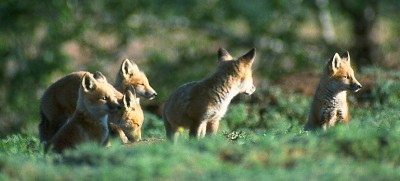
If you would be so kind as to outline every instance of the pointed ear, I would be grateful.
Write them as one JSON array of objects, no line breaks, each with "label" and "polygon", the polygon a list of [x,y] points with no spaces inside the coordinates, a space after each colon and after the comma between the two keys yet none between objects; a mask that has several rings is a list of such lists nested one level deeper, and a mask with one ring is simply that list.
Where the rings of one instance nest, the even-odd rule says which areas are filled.
[{"label": "pointed ear", "polygon": [[124,106],[127,108],[132,107],[134,103],[133,101],[136,101],[136,92],[134,87],[130,85],[131,86],[127,86],[125,92],[123,99]]},{"label": "pointed ear", "polygon": [[133,103],[133,102],[135,99],[131,91],[129,90],[127,90],[124,95],[123,98],[123,104],[125,108],[129,108],[132,107]]},{"label": "pointed ear", "polygon": [[103,82],[107,82],[107,80],[105,76],[99,71],[96,71],[94,75],[94,78],[98,81]]},{"label": "pointed ear", "polygon": [[328,64],[330,71],[334,72],[340,67],[341,59],[338,53],[335,53],[335,54],[331,59]]},{"label": "pointed ear", "polygon": [[349,63],[350,63],[350,56],[348,51],[344,52],[341,56],[341,59],[346,62]]},{"label": "pointed ear", "polygon": [[226,49],[222,48],[219,48],[218,51],[218,61],[228,61],[233,60],[233,58]]},{"label": "pointed ear", "polygon": [[86,92],[90,92],[95,90],[97,86],[96,81],[92,75],[90,74],[85,74],[85,76],[83,77],[81,85],[84,91]]},{"label": "pointed ear", "polygon": [[136,64],[131,62],[130,60],[126,59],[125,59],[122,64],[121,67],[120,72],[123,77],[128,77],[136,71],[138,71],[139,70]]},{"label": "pointed ear", "polygon": [[238,60],[242,62],[244,62],[249,65],[251,65],[254,61],[256,53],[256,49],[254,48],[252,49],[244,55],[239,58]]}]

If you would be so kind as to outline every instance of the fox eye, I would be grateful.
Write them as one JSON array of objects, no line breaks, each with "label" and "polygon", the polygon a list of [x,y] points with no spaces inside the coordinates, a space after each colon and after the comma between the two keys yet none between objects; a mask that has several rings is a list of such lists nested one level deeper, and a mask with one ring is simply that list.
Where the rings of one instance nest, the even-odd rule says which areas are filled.
[{"label": "fox eye", "polygon": [[104,96],[100,99],[105,100],[107,100],[107,98],[108,97]]}]

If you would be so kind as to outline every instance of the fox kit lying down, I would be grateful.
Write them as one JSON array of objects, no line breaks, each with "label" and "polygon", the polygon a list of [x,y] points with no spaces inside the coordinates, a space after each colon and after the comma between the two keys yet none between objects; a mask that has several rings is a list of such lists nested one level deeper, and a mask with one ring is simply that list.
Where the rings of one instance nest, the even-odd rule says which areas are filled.
[{"label": "fox kit lying down", "polygon": [[348,123],[349,119],[349,110],[347,100],[347,91],[352,91],[356,92],[362,88],[362,86],[355,77],[354,72],[350,64],[350,57],[347,51],[340,56],[336,53],[327,63],[324,68],[318,87],[315,92],[308,118],[304,128],[307,130],[312,130],[316,128],[325,128],[333,126],[338,122]]},{"label": "fox kit lying down", "polygon": [[244,93],[250,95],[256,90],[253,84],[252,71],[251,67],[255,57],[255,49],[252,49],[247,53],[235,61],[232,57],[226,50],[222,48],[218,50],[218,66],[214,74],[200,81],[196,81],[185,84],[180,87],[172,94],[164,105],[163,118],[167,137],[170,139],[177,133],[178,128],[184,128],[189,129],[190,136],[199,138],[205,136],[205,134],[215,134],[218,129],[220,119],[224,116],[229,104],[233,97],[240,93]]},{"label": "fox kit lying down", "polygon": [[[39,129],[40,141],[42,142],[50,140],[55,134],[65,123],[68,118],[71,117],[76,107],[76,101],[78,97],[78,92],[83,76],[89,72],[81,71],[72,73],[57,81],[48,88],[43,95],[40,102],[40,117],[41,121],[39,125]],[[138,69],[137,65],[126,59],[125,59],[122,64],[116,79],[115,87],[118,91],[123,92],[127,86],[133,86],[138,96],[150,99],[152,99],[157,95],[153,88],[149,84],[146,75]],[[134,135],[128,135],[128,137],[134,137]],[[130,134],[129,132],[124,134]]]},{"label": "fox kit lying down", "polygon": [[61,129],[48,142],[44,142],[46,153],[51,147],[55,152],[61,153],[68,148],[73,148],[80,143],[89,142],[95,142],[103,146],[109,134],[108,123],[107,121],[109,113],[118,111],[121,107],[117,101],[116,90],[112,85],[108,84],[106,80],[100,77],[96,79],[90,73],[86,73],[82,79],[77,101],[76,109],[67,123],[63,125]]}]

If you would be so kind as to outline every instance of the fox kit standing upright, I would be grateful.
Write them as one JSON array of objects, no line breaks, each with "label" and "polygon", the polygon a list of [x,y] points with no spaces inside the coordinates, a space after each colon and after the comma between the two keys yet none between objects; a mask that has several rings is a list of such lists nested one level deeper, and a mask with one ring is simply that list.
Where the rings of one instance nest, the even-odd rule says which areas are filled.
[{"label": "fox kit standing upright", "polygon": [[[42,142],[50,140],[54,135],[65,123],[67,119],[71,116],[75,109],[78,96],[78,92],[83,76],[89,72],[81,71],[72,73],[54,83],[46,90],[41,99],[40,104],[40,117],[41,121],[39,125],[39,129],[40,141]],[[150,85],[148,80],[144,73],[139,70],[137,65],[125,58],[117,75],[115,86],[118,91],[123,92],[127,86],[133,86],[135,89],[138,96],[150,99],[153,99],[157,94]]]},{"label": "fox kit standing upright", "polygon": [[220,120],[224,115],[233,97],[240,93],[244,93],[250,95],[256,90],[253,84],[252,72],[251,67],[255,57],[255,49],[252,49],[244,55],[236,60],[224,49],[220,48],[218,51],[218,66],[214,74],[207,78],[200,81],[196,81],[185,84],[178,88],[169,98],[165,104],[163,112],[163,118],[167,136],[170,140],[176,134],[178,129],[183,128],[189,129],[190,137],[203,137],[207,134],[215,134],[218,129]]},{"label": "fox kit standing upright", "polygon": [[355,77],[354,72],[350,64],[350,57],[348,52],[346,52],[340,56],[336,53],[327,63],[324,68],[319,84],[314,96],[308,118],[307,122],[305,125],[305,130],[311,130],[321,127],[325,129],[334,125],[338,122],[348,123],[349,119],[349,110],[347,100],[347,91],[352,91],[356,92],[363,87],[362,86]]},{"label": "fox kit standing upright", "polygon": [[69,120],[55,135],[49,142],[45,143],[45,148],[46,152],[50,148],[59,153],[63,152],[64,149],[69,148],[73,148],[77,145],[84,142],[95,142],[103,146],[109,133],[108,126],[108,115],[109,113],[118,111],[121,107],[117,100],[116,92],[117,92],[113,86],[107,83],[106,79],[99,78],[95,79],[90,73],[86,73],[82,79],[80,88],[78,93],[77,106],[72,116]]}]

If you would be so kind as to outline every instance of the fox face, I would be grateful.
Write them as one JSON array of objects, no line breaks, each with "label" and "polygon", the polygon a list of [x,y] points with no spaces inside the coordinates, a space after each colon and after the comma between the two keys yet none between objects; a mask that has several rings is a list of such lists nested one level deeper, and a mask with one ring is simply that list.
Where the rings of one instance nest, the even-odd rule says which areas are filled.
[{"label": "fox face", "polygon": [[110,113],[115,112],[121,109],[121,107],[117,100],[117,97],[115,88],[107,82],[106,78],[98,71],[94,76],[87,74],[83,77],[81,85],[81,90],[82,88],[81,94],[83,93],[82,98],[83,104],[87,111],[94,117],[102,117]]},{"label": "fox face", "polygon": [[143,72],[139,70],[138,66],[127,59],[125,59],[122,64],[121,66],[119,78],[122,80],[119,80],[120,84],[120,88],[123,90],[124,89],[128,86],[132,86],[136,89],[136,94],[140,97],[146,98],[150,100],[155,98],[157,95],[156,91],[151,87],[148,80],[146,76]]},{"label": "fox face", "polygon": [[330,61],[328,62],[327,67],[330,76],[329,78],[331,79],[329,87],[338,91],[347,91],[347,90],[351,91],[356,92],[362,88],[362,86],[355,77],[354,72],[351,66],[350,65],[350,57],[348,52],[345,52],[340,56],[336,53]]},{"label": "fox face", "polygon": [[243,93],[249,95],[251,95],[255,90],[256,89],[253,83],[252,72],[252,71],[251,67],[254,61],[255,57],[255,49],[250,50],[250,51],[235,61],[232,57],[226,50],[221,48],[218,52],[219,60],[220,64],[221,64],[225,63],[223,62],[232,63],[235,71],[231,72],[236,72],[235,79],[239,81],[238,85],[238,89],[239,93]]},{"label": "fox face", "polygon": [[111,115],[112,117],[111,121],[121,129],[124,133],[127,138],[132,142],[141,140],[141,127],[143,123],[143,119],[144,119],[142,110],[140,106],[139,100],[140,99],[136,97],[134,88],[132,86],[128,87],[124,95],[123,96],[122,102],[123,106],[121,110],[117,113]]},{"label": "fox face", "polygon": [[243,73],[241,76],[239,87],[240,89],[240,93],[245,93],[243,94],[251,95],[256,89],[254,85],[252,75],[251,64],[253,63],[255,55],[255,53],[251,54],[253,55],[248,55],[248,57],[244,57],[242,58],[244,59],[240,60],[242,65],[240,65],[244,68]]}]

